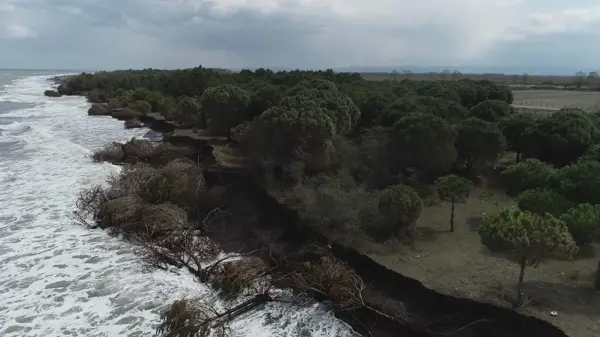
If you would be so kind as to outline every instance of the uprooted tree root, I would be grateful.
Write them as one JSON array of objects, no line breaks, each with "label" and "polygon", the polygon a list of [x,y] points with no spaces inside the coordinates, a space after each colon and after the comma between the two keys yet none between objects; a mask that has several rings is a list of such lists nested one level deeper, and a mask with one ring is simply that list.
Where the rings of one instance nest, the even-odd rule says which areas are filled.
[{"label": "uprooted tree root", "polygon": [[104,202],[108,201],[105,191],[99,184],[90,188],[80,191],[75,204],[76,208],[73,212],[73,215],[76,221],[85,226],[92,229],[97,228],[96,217]]},{"label": "uprooted tree root", "polygon": [[209,261],[215,259],[221,252],[220,247],[213,241],[208,238],[200,236],[199,231],[186,230],[182,231],[173,231],[167,236],[157,241],[153,241],[144,236],[138,236],[133,239],[137,245],[136,252],[147,265],[160,269],[167,270],[169,266],[174,266],[178,268],[185,268],[202,282],[207,281],[208,277],[203,265]]}]

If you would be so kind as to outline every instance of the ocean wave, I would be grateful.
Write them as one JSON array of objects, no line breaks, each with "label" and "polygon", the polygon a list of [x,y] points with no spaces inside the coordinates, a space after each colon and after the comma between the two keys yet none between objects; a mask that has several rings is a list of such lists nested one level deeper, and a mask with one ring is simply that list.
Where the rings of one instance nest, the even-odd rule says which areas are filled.
[{"label": "ocean wave", "polygon": [[[24,149],[9,149],[11,160],[0,160],[0,178],[3,188],[0,198],[0,334],[4,337],[63,336],[109,337],[118,336],[148,336],[153,334],[161,312],[171,301],[185,297],[198,297],[220,307],[224,306],[213,291],[184,271],[179,275],[163,271],[147,271],[133,252],[130,244],[99,231],[90,231],[75,225],[71,216],[77,191],[93,184],[102,183],[108,175],[119,170],[118,166],[92,163],[88,156],[90,152],[111,141],[121,141],[145,135],[147,129],[125,130],[122,122],[109,118],[100,120],[88,118],[86,111],[89,106],[82,97],[63,97],[56,99],[43,96],[43,92],[50,84],[45,76],[22,78],[11,85],[5,96],[16,102],[34,104],[34,107],[9,112],[10,116],[23,119],[17,123],[1,126],[14,134],[0,141],[23,141]],[[282,303],[270,303],[262,310],[248,313],[232,322],[233,335],[241,337],[297,336],[302,333],[316,337],[343,337],[355,334],[346,324],[338,320],[320,304],[301,308]]]}]

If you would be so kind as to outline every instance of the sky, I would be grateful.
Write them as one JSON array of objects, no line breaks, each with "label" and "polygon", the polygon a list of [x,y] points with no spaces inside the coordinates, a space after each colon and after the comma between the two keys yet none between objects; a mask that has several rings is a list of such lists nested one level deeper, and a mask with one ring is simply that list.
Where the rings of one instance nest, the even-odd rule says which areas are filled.
[{"label": "sky", "polygon": [[467,66],[500,69],[552,69],[559,71],[597,70],[600,66],[600,1],[592,0],[264,0],[0,0],[0,68],[51,69],[183,68],[197,66],[231,68],[333,68],[355,66],[393,68],[407,66],[460,68]]}]

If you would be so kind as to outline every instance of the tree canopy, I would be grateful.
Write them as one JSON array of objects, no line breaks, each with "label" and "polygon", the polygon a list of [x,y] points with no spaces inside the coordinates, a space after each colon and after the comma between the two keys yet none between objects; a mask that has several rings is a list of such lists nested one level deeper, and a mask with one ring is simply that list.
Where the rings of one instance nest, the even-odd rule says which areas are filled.
[{"label": "tree canopy", "polygon": [[438,178],[435,182],[437,192],[440,200],[451,203],[451,218],[450,216],[451,231],[454,232],[454,219],[455,203],[465,203],[471,191],[473,184],[468,179],[452,174]]},{"label": "tree canopy", "polygon": [[410,114],[396,121],[391,131],[390,140],[389,154],[391,161],[397,164],[399,168],[406,168],[413,167],[425,174],[443,174],[449,171],[456,160],[457,154],[454,144],[456,140],[457,133],[452,126],[442,119],[429,114]]},{"label": "tree canopy", "polygon": [[508,208],[497,214],[486,217],[478,230],[483,244],[493,251],[503,251],[512,254],[520,266],[520,274],[517,289],[517,304],[522,303],[521,290],[521,285],[523,281],[525,266],[536,266],[545,259],[551,257],[557,257],[570,256],[576,251],[577,247],[565,223],[549,214],[540,215],[516,209]]}]

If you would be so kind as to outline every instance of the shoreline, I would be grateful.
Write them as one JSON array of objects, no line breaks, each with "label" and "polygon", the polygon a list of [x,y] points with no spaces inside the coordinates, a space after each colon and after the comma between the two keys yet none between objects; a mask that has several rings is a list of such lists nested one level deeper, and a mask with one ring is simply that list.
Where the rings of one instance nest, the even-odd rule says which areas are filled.
[{"label": "shoreline", "polygon": [[[288,224],[287,237],[304,237],[314,239],[325,244],[330,243],[332,254],[353,268],[368,283],[374,284],[370,288],[373,298],[383,298],[380,304],[390,299],[406,307],[409,313],[418,313],[418,322],[413,326],[402,326],[396,321],[367,312],[357,313],[379,323],[371,332],[375,336],[393,335],[398,332],[413,333],[408,336],[433,336],[429,330],[437,329],[451,331],[454,326],[465,326],[479,322],[483,324],[494,324],[511,327],[512,332],[530,336],[567,336],[563,332],[549,323],[536,318],[520,314],[512,310],[468,299],[463,299],[441,294],[425,287],[421,282],[408,278],[381,265],[366,255],[337,242],[330,242],[319,233],[307,233],[305,228],[300,229],[300,221],[294,211],[279,203],[266,191],[260,191],[260,187],[248,179],[253,175],[245,169],[229,169],[222,167],[213,167],[206,172],[208,180],[214,179],[236,185],[243,192],[253,194],[260,205],[259,216],[271,224],[284,223]],[[193,134],[177,133],[177,126],[155,112],[139,118],[151,130],[162,135],[164,142],[169,142],[176,146],[182,146],[194,149],[194,155],[204,158],[208,157],[215,162],[214,153],[215,147],[208,138]],[[438,324],[432,328],[432,323],[451,313],[462,311],[464,317],[451,323]],[[358,332],[362,324],[357,323],[351,315],[341,316],[337,312],[336,316],[352,326]],[[457,333],[454,336],[471,336]],[[81,96],[87,96],[86,93],[76,93]],[[223,250],[230,252],[236,249],[227,250],[222,246]],[[61,79],[62,85],[66,79]],[[231,232],[224,235],[231,236]]]}]

